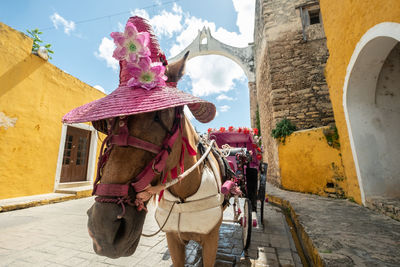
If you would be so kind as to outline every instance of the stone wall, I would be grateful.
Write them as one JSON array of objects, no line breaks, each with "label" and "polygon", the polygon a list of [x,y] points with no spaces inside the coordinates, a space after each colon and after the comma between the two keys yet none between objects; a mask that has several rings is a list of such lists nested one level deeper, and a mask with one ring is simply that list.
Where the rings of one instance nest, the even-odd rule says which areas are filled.
[{"label": "stone wall", "polygon": [[250,108],[251,127],[256,129],[256,120],[257,114],[256,116],[257,110],[257,95],[256,86],[255,82],[248,82],[249,93],[250,107]]},{"label": "stone wall", "polygon": [[271,131],[280,120],[285,117],[292,121],[298,130],[324,126],[334,122],[333,114],[329,96],[329,91],[323,74],[328,55],[323,29],[322,22],[310,25],[310,19],[306,17],[316,10],[318,20],[318,2],[307,0],[257,0],[256,4],[255,29],[254,35],[255,45],[256,81],[257,99],[260,115],[261,131],[263,135],[263,142],[265,149],[264,158],[269,164],[269,180],[275,184],[281,184],[279,166],[278,147],[275,139],[270,136]]}]

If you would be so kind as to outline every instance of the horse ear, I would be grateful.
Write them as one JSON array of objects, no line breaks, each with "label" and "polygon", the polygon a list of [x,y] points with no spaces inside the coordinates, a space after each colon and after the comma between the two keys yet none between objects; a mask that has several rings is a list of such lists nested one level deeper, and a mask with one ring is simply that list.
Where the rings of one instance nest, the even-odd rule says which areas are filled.
[{"label": "horse ear", "polygon": [[175,62],[168,65],[167,69],[165,74],[168,78],[167,82],[177,82],[181,79],[184,74],[184,70],[187,58],[188,58],[189,52],[188,50],[183,57],[183,58]]}]

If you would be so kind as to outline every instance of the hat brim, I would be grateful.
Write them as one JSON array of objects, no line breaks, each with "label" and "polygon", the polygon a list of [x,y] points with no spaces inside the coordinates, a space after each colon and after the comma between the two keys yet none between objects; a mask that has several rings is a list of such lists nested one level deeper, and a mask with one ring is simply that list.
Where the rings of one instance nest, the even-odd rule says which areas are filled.
[{"label": "hat brim", "polygon": [[120,116],[126,116],[155,111],[180,106],[187,105],[196,119],[200,122],[205,123],[209,122],[215,117],[216,111],[215,105],[209,102],[184,92],[174,87],[165,86],[161,87],[157,87],[151,90],[139,88],[134,88],[126,86],[121,86],[108,95],[100,99],[91,102],[72,110],[65,115],[62,120],[65,123],[75,123],[95,121]]}]

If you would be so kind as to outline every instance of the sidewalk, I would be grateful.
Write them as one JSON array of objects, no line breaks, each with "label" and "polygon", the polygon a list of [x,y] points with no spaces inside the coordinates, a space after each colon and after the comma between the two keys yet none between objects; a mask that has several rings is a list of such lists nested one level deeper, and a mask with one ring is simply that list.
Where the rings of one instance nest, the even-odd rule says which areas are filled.
[{"label": "sidewalk", "polygon": [[0,199],[0,213],[3,212],[26,208],[55,203],[91,196],[92,186],[85,186],[83,187],[69,188],[62,190],[57,190],[60,192],[21,197],[5,199]]},{"label": "sidewalk", "polygon": [[309,254],[312,263],[317,266],[400,266],[400,222],[364,207],[346,200],[335,199],[281,190],[267,183],[267,194],[269,201],[285,208],[289,211],[303,242],[303,246]]}]

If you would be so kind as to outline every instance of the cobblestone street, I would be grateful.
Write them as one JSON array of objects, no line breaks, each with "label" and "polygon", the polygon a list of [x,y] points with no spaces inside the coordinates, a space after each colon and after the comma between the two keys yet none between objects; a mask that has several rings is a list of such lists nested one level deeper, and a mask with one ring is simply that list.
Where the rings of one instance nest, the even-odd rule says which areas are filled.
[{"label": "cobblestone street", "polygon": [[[65,202],[8,212],[0,213],[0,266],[172,266],[172,261],[168,251],[165,234],[161,233],[151,238],[142,238],[135,254],[131,257],[112,259],[96,255],[93,251],[91,242],[86,229],[86,211],[93,202],[93,198],[85,198]],[[284,216],[279,208],[269,205],[265,205],[265,229],[261,225],[253,230],[251,245],[246,256],[242,252],[241,228],[238,224],[223,223],[220,230],[220,238],[216,266],[275,266],[284,265],[301,266],[301,262],[297,252]],[[201,266],[201,248],[195,242],[191,242],[186,247],[187,266]],[[144,226],[144,233],[151,233],[159,229],[152,214],[155,208],[151,207]],[[229,219],[231,208],[225,210],[224,219]]]}]

